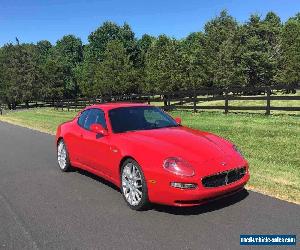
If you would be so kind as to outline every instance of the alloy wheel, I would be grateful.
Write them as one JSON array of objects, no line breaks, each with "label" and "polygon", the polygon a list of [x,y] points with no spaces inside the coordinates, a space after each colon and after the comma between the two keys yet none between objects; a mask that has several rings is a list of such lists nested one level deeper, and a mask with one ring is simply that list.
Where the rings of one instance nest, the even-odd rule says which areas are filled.
[{"label": "alloy wheel", "polygon": [[143,195],[143,191],[142,178],[141,173],[138,167],[133,164],[134,163],[128,162],[124,167],[122,173],[122,187],[124,196],[128,203],[132,206],[137,206],[141,202]]},{"label": "alloy wheel", "polygon": [[63,171],[67,166],[67,153],[65,145],[63,141],[60,141],[57,149],[57,157],[59,166]]}]

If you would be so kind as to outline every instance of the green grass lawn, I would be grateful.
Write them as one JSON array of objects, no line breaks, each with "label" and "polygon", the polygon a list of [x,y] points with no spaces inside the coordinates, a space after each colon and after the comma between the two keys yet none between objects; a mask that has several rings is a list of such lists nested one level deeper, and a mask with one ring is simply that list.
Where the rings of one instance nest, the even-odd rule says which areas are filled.
[{"label": "green grass lawn", "polygon": [[[268,116],[257,114],[231,114],[225,115],[220,112],[203,112],[195,113],[184,111],[173,111],[170,115],[182,117],[183,125],[215,133],[232,141],[243,151],[250,164],[251,179],[247,188],[254,190],[273,196],[300,204],[300,116],[276,115]],[[33,109],[25,111],[12,112],[0,117],[0,121],[5,121],[46,132],[54,134],[58,124],[73,118],[77,112],[71,111],[58,111],[42,108],[44,109]]]},{"label": "green grass lawn", "polygon": [[0,120],[27,127],[35,129],[46,133],[55,134],[58,124],[62,123],[73,118],[80,111],[74,112],[76,111],[59,111],[52,108],[35,108],[33,109],[26,110],[11,112],[9,112],[2,116],[0,116]]}]

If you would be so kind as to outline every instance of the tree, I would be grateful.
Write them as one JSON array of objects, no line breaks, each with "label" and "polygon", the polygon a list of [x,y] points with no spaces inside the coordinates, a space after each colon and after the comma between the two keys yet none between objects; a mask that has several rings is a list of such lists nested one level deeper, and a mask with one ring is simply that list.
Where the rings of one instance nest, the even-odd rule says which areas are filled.
[{"label": "tree", "polygon": [[38,99],[39,81],[39,69],[37,65],[37,55],[35,46],[32,44],[23,44],[19,45],[7,44],[1,50],[1,57],[0,61],[1,65],[1,77],[2,87],[3,97],[4,101],[9,105],[9,107],[14,109],[17,103],[24,102],[28,105],[28,102],[33,99]]},{"label": "tree", "polygon": [[146,55],[151,46],[154,42],[155,41],[155,37],[145,34],[137,41],[137,46],[139,53],[139,63],[138,67],[144,68],[145,66]]},{"label": "tree", "polygon": [[3,103],[7,102],[7,82],[7,74],[5,62],[6,58],[5,56],[6,56],[5,46],[0,48],[0,104]]},{"label": "tree", "polygon": [[64,35],[62,39],[58,40],[55,47],[56,52],[60,58],[60,59],[64,60],[64,62],[72,66],[74,66],[78,63],[82,62],[83,56],[83,47],[81,39],[76,37],[73,35]]},{"label": "tree", "polygon": [[223,10],[220,15],[208,22],[205,26],[205,53],[207,72],[207,86],[218,86],[223,87],[229,85],[238,84],[239,80],[239,76],[236,71],[238,62],[236,56],[236,52],[237,44],[235,39],[236,33],[238,29],[238,25],[232,16],[228,15],[227,11]]},{"label": "tree", "polygon": [[252,15],[248,23],[247,23],[241,27],[239,35],[240,44],[239,49],[240,66],[243,73],[245,85],[254,87],[256,86],[273,85],[276,81],[276,76],[278,72],[278,64],[280,53],[279,38],[281,26],[280,19],[273,13],[268,13],[264,21],[257,15]]},{"label": "tree", "polygon": [[31,100],[36,100],[39,98],[40,80],[39,78],[40,74],[40,70],[38,66],[38,56],[37,51],[35,45],[31,44],[17,45],[21,46],[20,51],[21,56],[20,57],[20,64],[17,71],[22,77],[20,82],[19,89],[21,93],[21,100],[24,101],[28,108],[28,102]]},{"label": "tree", "polygon": [[107,94],[112,95],[130,93],[135,93],[139,91],[139,86],[136,78],[135,77],[135,72],[131,61],[121,41],[115,40],[109,42],[103,55],[103,61],[96,66],[96,69],[94,83],[94,93],[100,95]]},{"label": "tree", "polygon": [[[117,41],[117,43],[121,43],[129,60],[130,67],[136,64],[136,68],[134,75],[142,74],[138,68],[139,50],[138,52],[137,43],[134,34],[129,25],[125,23],[122,27],[112,22],[104,22],[103,25],[98,28],[88,36],[89,44],[85,46],[84,51],[84,62],[76,67],[76,71],[75,73],[81,90],[83,94],[90,96],[94,96],[95,95],[93,87],[94,83],[98,81],[99,83],[99,78],[104,79],[97,73],[99,70],[103,66],[102,62],[107,59],[107,55],[105,55],[107,48],[108,44],[110,44],[114,41]],[[98,93],[98,90],[95,91]]]},{"label": "tree", "polygon": [[135,43],[136,43],[135,39],[134,34],[129,25],[125,23],[122,27],[112,22],[104,22],[103,25],[98,28],[88,36],[89,46],[90,51],[89,54],[91,61],[101,62],[104,58],[104,54],[106,49],[107,44],[112,41],[116,40],[120,41],[123,45],[126,51],[130,56],[134,56],[135,52]]},{"label": "tree", "polygon": [[146,90],[146,81],[147,83],[145,68],[146,60],[146,56],[149,49],[154,42],[155,41],[155,37],[145,34],[137,41],[135,60],[133,60],[134,67],[135,69],[136,75],[139,80],[141,91],[145,92]]},{"label": "tree", "polygon": [[81,39],[77,38],[73,35],[65,35],[62,39],[58,40],[55,47],[53,51],[53,56],[58,58],[54,60],[59,60],[64,66],[64,70],[65,74],[64,78],[65,82],[65,92],[63,96],[73,98],[78,96],[79,89],[77,81],[75,75],[75,70],[76,66],[82,62],[83,58],[83,47]]},{"label": "tree", "polygon": [[164,92],[168,93],[179,90],[184,85],[184,81],[186,78],[186,72],[184,72],[183,57],[182,48],[180,42],[176,41],[175,39],[171,39],[164,35],[158,36],[158,38],[151,47],[150,47],[146,56],[146,69],[147,91]]},{"label": "tree", "polygon": [[182,41],[184,61],[184,65],[187,76],[185,80],[185,89],[189,90],[196,89],[208,83],[207,74],[207,70],[206,63],[207,61],[205,51],[205,37],[203,33],[199,32],[195,32],[190,34],[187,38]]},{"label": "tree", "polygon": [[102,94],[124,94],[148,92],[173,93],[180,90],[190,90],[205,86],[223,87],[234,86],[250,86],[255,87],[275,84],[280,82],[288,84],[294,84],[300,82],[300,13],[291,18],[283,25],[279,17],[271,11],[263,18],[257,15],[251,15],[246,23],[240,24],[224,10],[217,16],[205,24],[204,31],[192,33],[185,38],[179,40],[163,35],[156,37],[145,34],[138,40],[128,23],[121,25],[111,22],[105,22],[88,36],[88,43],[84,46],[81,40],[73,35],[63,36],[54,46],[47,40],[39,41],[36,45],[30,44],[20,44],[18,38],[16,44],[6,44],[0,48],[0,99],[14,108],[17,103],[39,98],[74,98],[80,96],[92,97]]},{"label": "tree", "polygon": [[281,36],[282,48],[281,67],[282,71],[279,75],[278,80],[284,83],[289,84],[295,84],[300,82],[300,12],[294,17],[289,19],[284,25]]},{"label": "tree", "polygon": [[45,62],[45,63],[42,67],[42,80],[43,78],[42,90],[41,90],[43,98],[53,100],[57,100],[63,98],[64,96],[66,86],[65,85],[65,77],[67,69],[66,68],[64,64],[56,57],[50,56]]},{"label": "tree", "polygon": [[85,61],[81,64],[77,65],[74,69],[74,73],[81,95],[87,97],[91,97],[95,96],[93,89],[93,85],[95,76],[95,67],[94,65],[90,65],[87,61]]},{"label": "tree", "polygon": [[42,41],[37,42],[36,46],[37,52],[41,61],[42,64],[43,62],[49,55],[50,51],[52,47],[52,45],[49,41],[45,40],[40,40]]}]

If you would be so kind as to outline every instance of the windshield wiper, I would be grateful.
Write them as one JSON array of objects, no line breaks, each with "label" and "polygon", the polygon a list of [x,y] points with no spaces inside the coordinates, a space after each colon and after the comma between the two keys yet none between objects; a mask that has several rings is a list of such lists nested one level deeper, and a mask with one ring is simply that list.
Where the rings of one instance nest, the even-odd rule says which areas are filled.
[{"label": "windshield wiper", "polygon": [[174,125],[168,125],[161,127],[156,127],[159,128],[164,128],[177,127],[182,126],[178,124]]}]

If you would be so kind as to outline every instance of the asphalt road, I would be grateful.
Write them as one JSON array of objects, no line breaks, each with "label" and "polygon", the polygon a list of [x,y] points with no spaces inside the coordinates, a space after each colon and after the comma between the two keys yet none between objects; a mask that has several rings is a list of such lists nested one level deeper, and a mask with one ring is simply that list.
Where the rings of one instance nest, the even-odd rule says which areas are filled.
[{"label": "asphalt road", "polygon": [[247,248],[239,245],[239,234],[267,234],[271,233],[280,234],[296,234],[300,237],[300,206],[246,190],[235,196],[206,205],[190,209],[181,209],[155,205],[150,211],[136,212],[129,209],[126,205],[117,189],[102,179],[82,171],[67,173],[63,173],[57,168],[54,145],[54,137],[43,133],[0,122],[0,248],[7,249],[232,249]]}]

